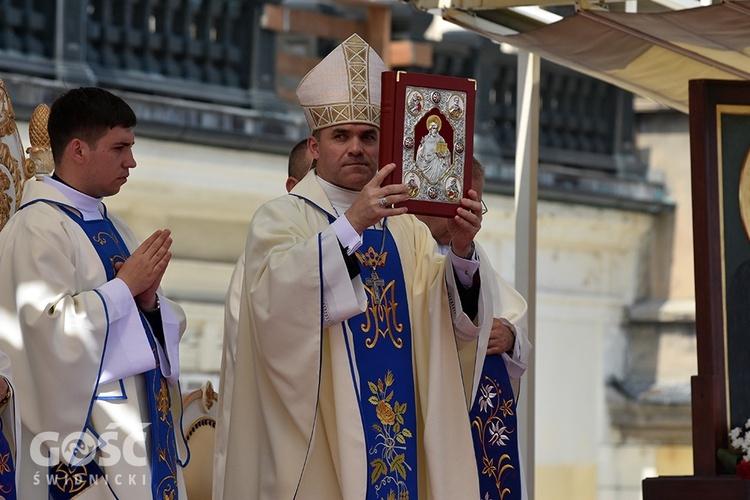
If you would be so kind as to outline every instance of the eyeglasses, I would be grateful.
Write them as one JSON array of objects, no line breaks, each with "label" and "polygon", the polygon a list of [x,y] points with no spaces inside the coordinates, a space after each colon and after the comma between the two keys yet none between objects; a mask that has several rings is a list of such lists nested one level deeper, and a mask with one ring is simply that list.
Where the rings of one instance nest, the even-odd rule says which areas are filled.
[{"label": "eyeglasses", "polygon": [[484,200],[481,200],[482,208],[481,214],[484,215],[488,212],[488,208],[485,203]]}]

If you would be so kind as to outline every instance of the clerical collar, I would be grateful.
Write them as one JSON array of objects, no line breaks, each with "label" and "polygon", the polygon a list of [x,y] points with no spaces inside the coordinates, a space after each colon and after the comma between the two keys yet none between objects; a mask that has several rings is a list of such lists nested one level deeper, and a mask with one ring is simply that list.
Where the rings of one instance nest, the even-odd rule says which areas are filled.
[{"label": "clerical collar", "polygon": [[53,187],[63,194],[66,198],[70,200],[73,206],[81,212],[84,220],[95,220],[103,218],[99,208],[103,198],[94,198],[74,189],[60,180],[49,176],[44,176],[43,182]]},{"label": "clerical collar", "polygon": [[339,187],[327,181],[316,175],[319,182],[328,199],[335,211],[337,216],[339,216],[349,209],[359,194],[359,192]]}]

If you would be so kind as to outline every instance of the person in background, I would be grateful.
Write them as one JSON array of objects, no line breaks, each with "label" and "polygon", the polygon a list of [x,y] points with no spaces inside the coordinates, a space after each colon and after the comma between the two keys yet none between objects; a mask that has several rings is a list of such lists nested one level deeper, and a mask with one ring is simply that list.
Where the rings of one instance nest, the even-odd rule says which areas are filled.
[{"label": "person in background", "polygon": [[157,230],[140,245],[123,220],[108,212],[103,199],[118,193],[136,164],[133,154],[135,115],[126,102],[106,90],[91,87],[68,90],[51,105],[48,127],[55,167],[54,175],[25,185],[21,207],[0,233],[0,308],[5,319],[0,330],[0,349],[9,355],[15,376],[23,433],[19,473],[19,498],[182,499],[186,497],[181,470],[188,457],[181,425],[179,342],[187,321],[181,307],[161,294],[159,285],[170,260],[172,239],[169,229]]},{"label": "person in background", "polygon": [[352,34],[302,79],[297,92],[312,132],[307,144],[318,164],[288,195],[260,206],[251,223],[246,246],[229,434],[225,471],[217,471],[216,480],[224,482],[224,498],[268,499],[289,498],[479,498],[472,439],[457,349],[477,337],[490,319],[491,303],[482,283],[491,279],[491,267],[478,259],[472,242],[481,225],[481,205],[472,189],[449,224],[453,242],[447,256],[437,254],[427,227],[395,205],[409,198],[404,184],[380,185],[396,165],[378,166],[380,79],[386,65],[361,37]]},{"label": "person in background", "polygon": [[[518,434],[516,406],[520,390],[520,379],[527,369],[531,346],[527,336],[527,305],[525,299],[497,273],[493,288],[493,319],[481,372],[474,370],[474,357],[471,350],[482,348],[479,339],[460,353],[462,365],[465,375],[466,392],[470,395],[471,419],[483,498],[485,493],[489,491],[489,498],[526,499],[524,476],[518,443]],[[440,253],[445,253],[450,243],[450,235],[446,218],[426,215],[417,215],[428,227],[436,242]],[[472,158],[472,188],[476,190],[481,201],[484,185],[484,168],[477,159]],[[492,458],[495,464],[508,463],[510,467],[485,468],[485,458]],[[486,446],[491,440],[498,446]]]},{"label": "person in background", "polygon": [[[236,349],[238,330],[239,311],[240,307],[239,303],[243,288],[244,264],[244,251],[238,261],[233,271],[225,300],[224,334],[221,367],[221,375],[219,395],[219,410],[217,418],[216,437],[214,444],[214,469],[216,477],[223,477],[226,464],[226,452],[229,439],[228,429],[231,416],[231,405],[234,380],[234,368],[236,360]],[[288,193],[300,182],[315,165],[315,160],[307,146],[307,139],[302,139],[291,150],[288,161],[288,177],[285,183],[285,187]],[[224,499],[223,481],[213,480],[213,499]]]},{"label": "person in background", "polygon": [[288,163],[288,177],[285,184],[286,192],[291,192],[294,186],[302,180],[309,171],[315,167],[316,161],[310,152],[307,147],[307,139],[303,139],[294,146],[290,153]]}]

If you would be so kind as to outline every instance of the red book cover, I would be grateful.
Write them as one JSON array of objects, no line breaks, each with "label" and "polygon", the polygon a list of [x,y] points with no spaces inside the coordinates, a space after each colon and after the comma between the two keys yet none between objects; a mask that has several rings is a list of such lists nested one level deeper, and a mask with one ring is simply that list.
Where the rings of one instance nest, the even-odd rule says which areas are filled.
[{"label": "red book cover", "polygon": [[461,200],[471,188],[476,81],[472,79],[398,71],[387,71],[382,73],[379,164],[380,168],[390,163],[396,163],[396,168],[383,184],[402,183],[408,185],[410,199],[402,204],[408,207],[409,213],[450,217],[454,216]]}]

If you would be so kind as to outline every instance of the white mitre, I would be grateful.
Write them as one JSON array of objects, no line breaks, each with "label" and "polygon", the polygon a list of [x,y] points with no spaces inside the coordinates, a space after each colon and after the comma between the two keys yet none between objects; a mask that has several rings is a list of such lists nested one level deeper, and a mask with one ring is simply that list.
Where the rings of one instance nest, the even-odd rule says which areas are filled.
[{"label": "white mitre", "polygon": [[338,46],[310,71],[301,81],[296,91],[299,101],[303,108],[311,132],[336,124],[361,123],[379,126],[381,94],[381,72],[388,70],[381,58],[359,35],[353,34]]}]

